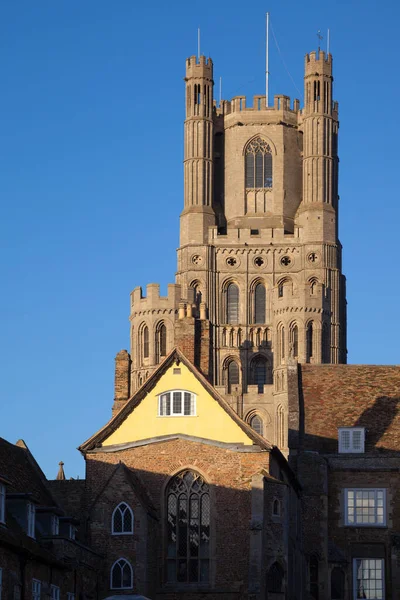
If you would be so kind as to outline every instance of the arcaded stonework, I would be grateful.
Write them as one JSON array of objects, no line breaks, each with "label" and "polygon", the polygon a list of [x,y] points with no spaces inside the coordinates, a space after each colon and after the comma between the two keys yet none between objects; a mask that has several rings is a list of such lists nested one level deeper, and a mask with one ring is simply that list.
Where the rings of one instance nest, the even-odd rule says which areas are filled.
[{"label": "arcaded stonework", "polygon": [[[341,271],[341,245],[338,239],[338,104],[332,100],[332,56],[313,52],[305,56],[305,106],[301,110],[298,99],[291,104],[287,96],[275,96],[273,106],[265,107],[265,96],[256,96],[250,107],[243,96],[217,105],[213,98],[213,64],[211,59],[191,57],[186,61],[186,115],[184,135],[184,206],[181,217],[176,283],[169,285],[167,297],[160,297],[158,284],[149,284],[145,297],[138,287],[131,294],[131,352],[130,381],[130,392],[137,390],[174,346],[182,347],[180,320],[187,320],[185,335],[190,337],[191,330],[197,355],[194,362],[244,419],[249,421],[256,414],[261,417],[265,435],[283,448],[287,448],[286,434],[282,433],[287,412],[286,366],[291,357],[302,363],[346,363],[346,324],[345,279]],[[204,327],[198,327],[199,320],[208,322],[208,344],[204,344]],[[233,312],[228,307],[233,283],[236,287]]]}]

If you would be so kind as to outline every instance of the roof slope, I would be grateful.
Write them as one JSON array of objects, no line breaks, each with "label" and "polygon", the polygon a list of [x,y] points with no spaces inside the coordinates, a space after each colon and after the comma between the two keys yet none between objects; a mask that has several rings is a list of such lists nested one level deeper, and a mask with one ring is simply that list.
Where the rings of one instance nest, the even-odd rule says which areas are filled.
[{"label": "roof slope", "polygon": [[116,415],[101,429],[79,447],[79,450],[84,454],[98,446],[109,437],[134,410],[154,387],[161,377],[173,363],[183,363],[196,378],[210,395],[253,442],[265,450],[271,450],[272,446],[269,442],[255,432],[248,424],[244,422],[207,380],[185,356],[175,347],[148,379],[126,403]]}]

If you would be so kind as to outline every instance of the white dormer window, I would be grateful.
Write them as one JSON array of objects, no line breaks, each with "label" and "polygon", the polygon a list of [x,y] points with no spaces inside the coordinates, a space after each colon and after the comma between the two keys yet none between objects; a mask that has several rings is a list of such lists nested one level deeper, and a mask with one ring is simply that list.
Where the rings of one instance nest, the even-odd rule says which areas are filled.
[{"label": "white dormer window", "polygon": [[339,440],[339,453],[364,453],[365,437],[365,428],[359,427],[360,428],[354,427],[352,428],[348,427],[346,428],[339,428],[338,432]]},{"label": "white dormer window", "polygon": [[30,537],[35,538],[35,516],[36,512],[35,509],[35,505],[29,502],[27,505],[27,535]]},{"label": "white dormer window", "polygon": [[54,535],[59,535],[59,517],[56,515],[52,515],[51,522],[51,534]]},{"label": "white dormer window", "polygon": [[158,416],[196,416],[196,395],[190,392],[182,390],[174,390],[159,395],[158,410]]},{"label": "white dormer window", "polygon": [[6,493],[6,489],[4,484],[0,484],[0,523],[5,523],[5,505]]}]

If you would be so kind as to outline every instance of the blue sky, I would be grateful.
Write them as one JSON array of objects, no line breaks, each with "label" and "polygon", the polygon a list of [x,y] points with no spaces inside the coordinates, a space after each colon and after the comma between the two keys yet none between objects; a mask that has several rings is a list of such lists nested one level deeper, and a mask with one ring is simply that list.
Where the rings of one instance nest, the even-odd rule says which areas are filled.
[{"label": "blue sky", "polygon": [[[398,183],[398,101],[400,96],[398,32],[399,6],[394,0],[377,3],[370,1],[247,3],[235,0],[204,5],[184,1],[140,3],[133,0],[37,0],[3,0],[0,6],[1,127],[0,134],[1,251],[0,256],[1,285],[0,304],[1,323],[0,434],[12,442],[23,437],[49,478],[56,476],[58,460],[64,460],[67,477],[84,476],[84,462],[75,448],[110,418],[113,395],[114,355],[129,344],[129,292],[138,285],[160,281],[162,293],[174,278],[179,219],[182,202],[182,148],[185,58],[197,52],[197,27],[201,27],[202,51],[214,59],[216,81],[223,77],[223,98],[264,93],[264,15],[267,10],[285,62],[298,88],[302,90],[303,54],[316,48],[318,29],[325,37],[329,26],[334,59],[335,95],[340,104],[340,235],[344,248],[344,271],[347,277],[349,363],[399,363],[400,322],[396,317],[400,289],[398,255],[399,188]],[[299,96],[271,39],[270,62],[270,92]]]}]

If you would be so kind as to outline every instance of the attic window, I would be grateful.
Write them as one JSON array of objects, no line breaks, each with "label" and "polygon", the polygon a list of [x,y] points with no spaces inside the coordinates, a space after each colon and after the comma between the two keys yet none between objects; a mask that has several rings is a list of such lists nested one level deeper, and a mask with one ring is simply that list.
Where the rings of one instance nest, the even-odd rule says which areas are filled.
[{"label": "attic window", "polygon": [[179,390],[174,390],[159,395],[158,410],[158,416],[196,416],[196,395],[190,392]]},{"label": "attic window", "polygon": [[338,432],[339,440],[339,453],[364,453],[365,433],[365,428],[354,428],[347,427],[349,428],[339,428]]}]

